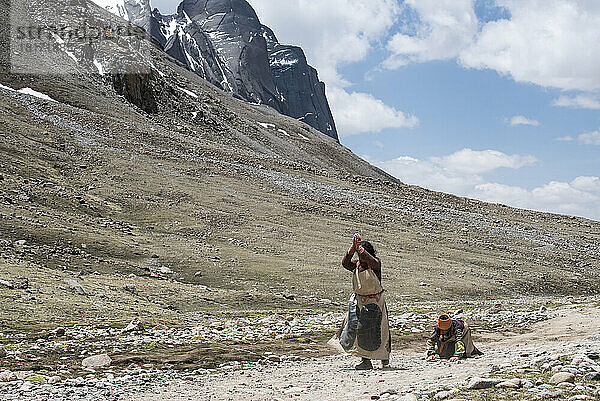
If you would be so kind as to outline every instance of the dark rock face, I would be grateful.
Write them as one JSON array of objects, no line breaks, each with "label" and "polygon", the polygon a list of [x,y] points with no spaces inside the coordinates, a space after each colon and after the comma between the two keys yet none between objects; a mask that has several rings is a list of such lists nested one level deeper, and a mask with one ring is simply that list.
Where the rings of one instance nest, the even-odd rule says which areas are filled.
[{"label": "dark rock face", "polygon": [[266,41],[269,55],[269,61],[276,85],[283,98],[282,102],[285,108],[282,113],[301,120],[322,132],[337,139],[337,132],[332,114],[326,96],[324,83],[319,81],[317,71],[308,64],[303,50],[299,47],[280,44],[270,28],[262,26],[263,35]]},{"label": "dark rock face", "polygon": [[127,100],[140,108],[150,114],[156,113],[158,110],[158,106],[155,98],[153,92],[150,74],[115,74],[112,78],[113,82],[113,86],[118,93],[124,96]]},{"label": "dark rock face", "polygon": [[[237,97],[250,102],[267,105],[284,114],[303,121],[329,136],[338,139],[335,123],[325,93],[325,86],[318,78],[317,71],[309,65],[301,48],[279,44],[272,30],[261,24],[254,10],[245,0],[182,0],[175,15],[164,16],[155,8],[144,28],[163,45],[165,51],[199,75],[223,90],[233,93]],[[130,13],[138,16],[141,9],[139,5]]]}]

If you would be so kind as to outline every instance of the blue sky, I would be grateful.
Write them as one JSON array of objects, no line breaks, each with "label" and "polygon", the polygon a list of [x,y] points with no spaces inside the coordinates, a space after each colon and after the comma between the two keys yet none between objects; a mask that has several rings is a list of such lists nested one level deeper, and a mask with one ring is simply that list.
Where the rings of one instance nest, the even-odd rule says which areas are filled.
[{"label": "blue sky", "polygon": [[[324,2],[301,0],[249,0],[263,23],[273,28],[281,42],[301,45],[327,85],[328,94],[343,145],[407,183],[464,196],[526,208],[582,216],[600,220],[600,119],[600,39],[600,3],[589,0],[331,0]],[[152,5],[164,11],[176,9],[175,0],[154,0]]]}]

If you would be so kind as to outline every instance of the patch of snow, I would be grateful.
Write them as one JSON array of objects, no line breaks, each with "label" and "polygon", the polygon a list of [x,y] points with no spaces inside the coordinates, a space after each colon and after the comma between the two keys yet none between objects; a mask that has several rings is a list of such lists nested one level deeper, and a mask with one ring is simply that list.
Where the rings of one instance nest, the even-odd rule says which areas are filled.
[{"label": "patch of snow", "polygon": [[290,137],[290,134],[284,130],[282,129],[278,129],[277,131],[289,137]]},{"label": "patch of snow", "polygon": [[198,98],[198,95],[195,93],[184,88],[178,87],[179,90],[194,98]]},{"label": "patch of snow", "polygon": [[259,125],[266,129],[272,128],[274,129],[277,127],[273,124],[267,123],[263,123],[259,122],[258,125]]},{"label": "patch of snow", "polygon": [[297,133],[301,138],[308,141],[309,139],[309,138],[305,136],[300,133]]},{"label": "patch of snow", "polygon": [[183,11],[183,13],[186,19],[187,23],[188,24],[192,23],[192,20],[191,19],[185,11]]},{"label": "patch of snow", "polygon": [[12,92],[16,91],[15,89],[5,86],[1,84],[0,83],[0,88],[11,91],[14,91]]},{"label": "patch of snow", "polygon": [[105,72],[102,65],[98,60],[94,59],[93,62],[93,63],[96,67],[97,68],[100,75],[104,75],[105,73]]},{"label": "patch of snow", "polygon": [[94,3],[110,12],[113,14],[118,16],[128,21],[129,21],[129,16],[125,7],[125,0],[92,0]]},{"label": "patch of snow", "polygon": [[72,52],[68,51],[65,45],[65,41],[56,34],[52,32],[52,35],[62,51],[63,51],[72,59],[77,63],[78,63],[78,61],[76,57]]},{"label": "patch of snow", "polygon": [[18,92],[27,95],[39,98],[45,100],[55,102],[57,101],[53,99],[47,95],[43,93],[34,90],[30,88],[26,87],[26,88],[19,89]]},{"label": "patch of snow", "polygon": [[197,116],[199,114],[197,113],[199,112],[192,112],[192,116],[194,120]]}]

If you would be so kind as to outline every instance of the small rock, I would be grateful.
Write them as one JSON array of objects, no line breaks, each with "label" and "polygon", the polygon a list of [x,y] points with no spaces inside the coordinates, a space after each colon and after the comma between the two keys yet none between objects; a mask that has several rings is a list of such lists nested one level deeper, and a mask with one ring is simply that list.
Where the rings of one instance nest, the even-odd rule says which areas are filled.
[{"label": "small rock", "polygon": [[549,383],[554,385],[566,382],[574,383],[575,379],[575,375],[571,373],[565,372],[560,372],[555,374],[550,378]]},{"label": "small rock", "polygon": [[562,382],[558,384],[557,387],[562,388],[569,388],[574,387],[576,386],[572,383],[568,382]]},{"label": "small rock", "polygon": [[167,275],[174,274],[174,272],[169,268],[165,266],[161,266],[157,268],[157,272],[161,274],[165,274]]},{"label": "small rock", "polygon": [[494,387],[498,384],[504,381],[503,379],[480,378],[475,377],[470,380],[467,386],[468,389],[472,390],[481,389],[485,389]]},{"label": "small rock", "polygon": [[9,371],[4,371],[0,372],[0,382],[6,382],[18,380],[15,374],[13,372]]},{"label": "small rock", "polygon": [[8,282],[10,281],[0,279],[0,287],[4,287],[10,289],[14,289],[13,284],[14,283]]},{"label": "small rock", "polygon": [[121,330],[122,333],[139,332],[143,332],[145,328],[144,327],[144,323],[137,319],[133,319],[129,324],[129,325]]},{"label": "small rock", "polygon": [[201,271],[197,271],[194,275],[194,277],[202,277],[202,273]]},{"label": "small rock", "polygon": [[27,241],[25,240],[19,240],[14,242],[14,246],[17,246],[21,247],[25,246]]},{"label": "small rock", "polygon": [[434,395],[433,400],[437,400],[435,401],[441,400],[445,400],[453,396],[459,392],[459,390],[457,389],[451,389],[453,390],[445,391],[441,391]]},{"label": "small rock", "polygon": [[69,289],[79,295],[88,295],[83,287],[83,286],[76,281],[71,279],[65,279],[65,282],[69,285]]},{"label": "small rock", "polygon": [[82,367],[97,368],[101,368],[110,366],[113,360],[106,354],[99,354],[101,355],[96,355],[85,358],[82,362]]},{"label": "small rock", "polygon": [[5,349],[4,348],[0,348],[0,358],[3,358],[7,356],[7,353]]},{"label": "small rock", "polygon": [[589,381],[600,381],[600,372],[592,372],[585,374],[584,379],[584,380]]},{"label": "small rock", "polygon": [[131,284],[126,284],[123,286],[123,290],[130,293],[134,295],[138,295],[137,289],[135,285]]},{"label": "small rock", "polygon": [[396,395],[398,393],[396,389],[390,389],[392,388],[388,389],[387,389],[381,393],[382,396],[386,394],[392,395]]},{"label": "small rock", "polygon": [[418,399],[415,394],[410,393],[410,394],[403,395],[399,400],[400,401],[418,401]]},{"label": "small rock", "polygon": [[533,388],[535,386],[533,382],[531,380],[525,379],[521,381],[521,385],[522,387],[527,389],[528,388]]},{"label": "small rock", "polygon": [[60,382],[61,381],[61,377],[59,376],[53,376],[49,378],[47,382],[49,384],[56,384]]},{"label": "small rock", "polygon": [[61,337],[65,335],[66,331],[63,327],[59,327],[51,331],[51,335],[52,334],[57,337]]},{"label": "small rock", "polygon": [[495,386],[497,388],[507,388],[518,389],[521,385],[521,379],[519,378],[515,378],[513,379],[507,380],[500,383]]}]

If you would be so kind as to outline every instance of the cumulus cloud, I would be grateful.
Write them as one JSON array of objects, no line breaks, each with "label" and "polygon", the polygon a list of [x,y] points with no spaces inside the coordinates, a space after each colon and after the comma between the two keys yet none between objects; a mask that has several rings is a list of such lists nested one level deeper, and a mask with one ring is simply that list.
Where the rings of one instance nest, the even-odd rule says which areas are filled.
[{"label": "cumulus cloud", "polygon": [[587,0],[497,0],[498,5],[508,8],[512,18],[489,22],[484,25],[473,44],[462,51],[459,56],[460,61],[465,67],[494,69],[502,74],[508,75],[520,82],[530,82],[541,86],[586,91],[600,88],[600,78],[597,67],[600,60],[600,47],[589,45],[600,41],[600,3]]},{"label": "cumulus cloud", "polygon": [[538,121],[530,119],[524,116],[520,115],[516,116],[513,116],[510,120],[510,125],[514,126],[519,125],[523,125],[538,126],[540,125]]},{"label": "cumulus cloud", "polygon": [[371,94],[351,92],[351,93],[339,88],[331,88],[328,93],[338,129],[341,135],[346,136],[366,132],[379,132],[384,129],[389,128],[415,127],[419,121],[415,116],[404,113],[392,107],[385,105],[382,101],[375,98]]},{"label": "cumulus cloud", "polygon": [[600,145],[600,131],[596,131],[592,132],[587,132],[580,135],[579,135],[577,139],[578,139],[579,143],[587,145]]},{"label": "cumulus cloud", "polygon": [[435,157],[430,160],[451,171],[462,173],[477,174],[494,170],[502,167],[514,169],[518,169],[525,166],[530,166],[536,164],[538,160],[534,157],[530,155],[523,156],[521,155],[508,155],[498,151],[492,150],[476,151],[467,148],[449,155],[441,157]]},{"label": "cumulus cloud", "polygon": [[537,160],[534,156],[510,155],[494,150],[475,151],[471,149],[464,149],[452,154],[440,157],[432,157],[427,160],[420,160],[408,156],[404,156],[388,161],[371,161],[372,163],[409,184],[417,185],[440,191],[463,194],[467,193],[476,185],[485,183],[482,174],[502,167],[506,168],[517,169],[535,164]]},{"label": "cumulus cloud", "polygon": [[360,61],[366,58],[370,50],[382,40],[394,23],[400,10],[398,0],[329,0],[324,2],[301,0],[249,0],[262,22],[273,29],[281,42],[299,45],[303,48],[310,63],[316,67],[322,80],[327,84],[327,94],[340,136],[356,134],[362,132],[378,132],[386,128],[402,128],[415,126],[419,121],[416,117],[403,112],[366,93],[352,92],[347,88],[351,85],[337,72],[340,65]]},{"label": "cumulus cloud", "polygon": [[569,96],[563,95],[553,101],[553,105],[559,107],[563,107],[576,108],[597,110],[600,109],[600,100],[596,96],[589,94],[580,94],[575,96]]},{"label": "cumulus cloud", "polygon": [[511,206],[555,213],[581,216],[600,220],[600,192],[584,188],[579,184],[584,181],[600,180],[598,177],[578,177],[571,182],[563,182],[553,181],[539,187],[529,190],[523,188],[494,183],[478,184],[468,196],[485,201],[504,204]]},{"label": "cumulus cloud", "polygon": [[587,132],[583,133],[576,137],[569,136],[559,137],[554,140],[569,142],[576,141],[581,144],[586,145],[600,145],[600,131],[595,131],[591,132]]},{"label": "cumulus cloud", "polygon": [[[465,149],[450,155],[422,160],[408,156],[404,156],[388,161],[370,161],[375,165],[408,184],[421,186],[426,188],[495,203],[500,203],[515,207],[572,215],[577,215],[600,220],[600,178],[593,176],[580,176],[569,182],[552,181],[544,185],[531,189],[491,182],[485,179],[485,173],[489,172],[501,167],[517,169],[534,163],[535,158],[531,156],[509,155],[496,151],[475,151]],[[473,167],[466,167],[468,159],[473,163]]]},{"label": "cumulus cloud", "polygon": [[472,0],[405,0],[405,6],[410,7],[417,12],[420,20],[415,29],[415,34],[396,33],[389,41],[386,47],[392,55],[382,63],[385,68],[394,69],[412,62],[422,62],[455,58],[464,48],[472,43],[477,33],[478,27],[478,21],[474,11]]},{"label": "cumulus cloud", "polygon": [[[532,83],[545,87],[554,87],[569,90],[591,91],[600,88],[600,75],[597,67],[600,63],[600,46],[589,45],[600,42],[600,2],[585,0],[496,0],[496,5],[507,10],[510,18],[484,22],[478,21],[474,12],[474,0],[451,1],[419,0],[408,0],[405,4],[418,14],[421,24],[412,35],[400,33],[392,37],[388,44],[390,56],[382,65],[393,70],[408,63],[456,58],[465,68],[492,69],[517,81]],[[562,105],[570,103],[598,106],[588,97],[577,97],[570,99],[564,97],[556,102]]]}]

